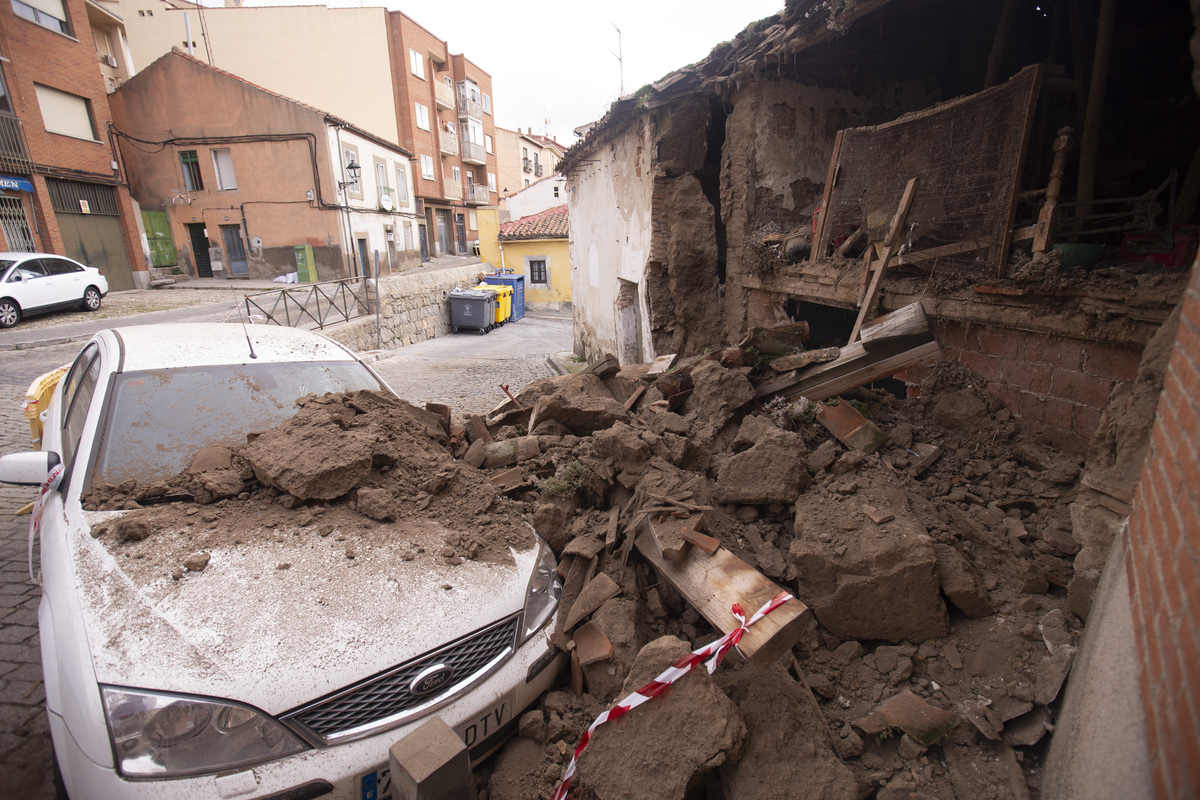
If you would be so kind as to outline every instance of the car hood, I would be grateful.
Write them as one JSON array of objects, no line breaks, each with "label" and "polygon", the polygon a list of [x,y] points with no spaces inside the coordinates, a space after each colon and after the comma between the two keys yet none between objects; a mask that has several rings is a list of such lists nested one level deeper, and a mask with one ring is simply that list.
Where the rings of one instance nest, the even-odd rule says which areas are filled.
[{"label": "car hood", "polygon": [[[377,524],[344,539],[279,532],[210,550],[208,566],[177,579],[150,559],[106,545],[88,535],[89,528],[114,514],[84,513],[83,525],[75,526],[74,554],[80,602],[97,679],[100,683],[233,699],[276,715],[361,680],[520,611],[537,556],[537,547],[513,552],[505,562],[468,561],[453,566],[435,550],[416,552],[412,539],[444,538],[437,522],[427,520]],[[177,549],[187,542],[187,532],[154,532],[156,546]]]}]

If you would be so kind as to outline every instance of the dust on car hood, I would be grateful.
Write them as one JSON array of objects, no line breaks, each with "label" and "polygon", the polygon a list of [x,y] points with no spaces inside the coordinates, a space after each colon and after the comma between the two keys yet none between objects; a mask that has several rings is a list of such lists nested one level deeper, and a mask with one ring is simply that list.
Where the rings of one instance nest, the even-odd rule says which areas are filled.
[{"label": "dust on car hood", "polygon": [[275,715],[387,669],[521,610],[538,549],[511,550],[511,561],[446,559],[435,547],[449,532],[433,519],[374,524],[348,539],[298,535],[278,530],[213,548],[202,571],[186,571],[177,580],[152,554],[187,548],[191,533],[181,530],[155,532],[155,551],[139,550],[135,541],[113,549],[88,535],[89,526],[114,515],[92,512],[74,528],[73,552],[84,619],[96,675],[100,683],[234,699]]}]

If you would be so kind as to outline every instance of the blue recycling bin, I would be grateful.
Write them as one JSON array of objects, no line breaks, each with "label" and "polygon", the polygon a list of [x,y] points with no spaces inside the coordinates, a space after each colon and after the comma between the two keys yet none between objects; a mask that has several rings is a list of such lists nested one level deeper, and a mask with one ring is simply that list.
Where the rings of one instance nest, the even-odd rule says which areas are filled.
[{"label": "blue recycling bin", "polygon": [[523,319],[525,308],[525,276],[513,274],[509,269],[492,274],[485,275],[484,282],[492,284],[505,285],[513,288],[511,321]]}]

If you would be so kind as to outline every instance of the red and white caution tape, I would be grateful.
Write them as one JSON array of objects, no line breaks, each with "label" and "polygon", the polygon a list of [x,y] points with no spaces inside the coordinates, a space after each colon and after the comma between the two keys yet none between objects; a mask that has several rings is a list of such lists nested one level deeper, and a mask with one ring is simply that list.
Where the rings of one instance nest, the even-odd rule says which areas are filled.
[{"label": "red and white caution tape", "polygon": [[605,722],[619,717],[663,692],[666,688],[699,664],[704,663],[709,674],[714,673],[728,651],[738,643],[749,627],[793,597],[785,591],[779,593],[747,620],[740,604],[734,604],[731,610],[741,625],[723,637],[692,652],[664,671],[653,680],[598,716],[582,737],[565,772],[564,776],[551,800],[562,800],[566,797],[578,758],[589,742],[595,729]]},{"label": "red and white caution tape", "polygon": [[28,564],[31,581],[35,583],[41,583],[34,575],[33,560],[33,547],[35,535],[40,523],[44,509],[45,501],[50,492],[58,488],[65,472],[65,467],[61,463],[52,468],[47,478],[40,487],[32,509],[28,539]]}]

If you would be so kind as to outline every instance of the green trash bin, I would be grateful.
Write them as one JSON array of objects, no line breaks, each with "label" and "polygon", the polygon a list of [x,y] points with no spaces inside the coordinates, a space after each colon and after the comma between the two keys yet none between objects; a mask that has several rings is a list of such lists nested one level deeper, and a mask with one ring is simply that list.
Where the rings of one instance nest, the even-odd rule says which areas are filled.
[{"label": "green trash bin", "polygon": [[297,282],[317,282],[318,278],[312,245],[294,246],[297,271]]}]

